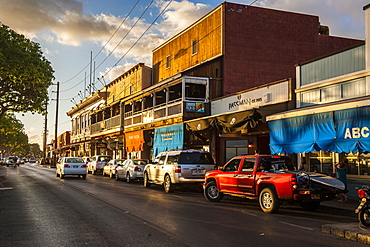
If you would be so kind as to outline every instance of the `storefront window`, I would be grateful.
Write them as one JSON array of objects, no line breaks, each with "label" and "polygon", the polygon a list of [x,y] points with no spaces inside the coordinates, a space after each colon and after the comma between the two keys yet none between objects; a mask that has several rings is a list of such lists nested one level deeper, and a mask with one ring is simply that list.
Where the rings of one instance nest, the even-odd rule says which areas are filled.
[{"label": "storefront window", "polygon": [[335,162],[335,153],[331,152],[320,151],[316,151],[312,153],[310,153],[310,171],[314,172],[329,173],[333,173],[334,171],[333,167]]},{"label": "storefront window", "polygon": [[248,154],[248,140],[227,140],[226,143],[226,162],[230,160],[232,158],[236,156],[241,155]]},{"label": "storefront window", "polygon": [[356,153],[350,153],[346,155],[346,163],[348,163],[348,174],[365,175],[366,175],[370,174],[370,155],[369,153],[365,154],[365,153],[360,154]]}]

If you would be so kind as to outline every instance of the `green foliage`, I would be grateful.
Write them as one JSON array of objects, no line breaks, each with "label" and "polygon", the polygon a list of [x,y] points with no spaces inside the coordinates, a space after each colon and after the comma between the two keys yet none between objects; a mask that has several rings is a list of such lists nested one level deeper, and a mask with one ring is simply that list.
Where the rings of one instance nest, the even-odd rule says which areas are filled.
[{"label": "green foliage", "polygon": [[0,24],[0,120],[6,112],[28,112],[45,114],[48,97],[47,89],[51,85],[54,78],[53,74],[54,72],[49,61],[44,57],[39,44],[29,40],[12,30],[7,26]]},{"label": "green foliage", "polygon": [[33,156],[38,156],[42,155],[42,152],[38,143],[31,143],[33,144],[29,144],[28,147],[29,150],[28,153],[29,154]]},{"label": "green foliage", "polygon": [[0,120],[0,150],[8,152],[9,154],[14,153],[19,153],[26,154],[27,150],[28,142],[28,137],[24,131],[24,127],[23,123],[14,116],[14,114],[5,114]]}]

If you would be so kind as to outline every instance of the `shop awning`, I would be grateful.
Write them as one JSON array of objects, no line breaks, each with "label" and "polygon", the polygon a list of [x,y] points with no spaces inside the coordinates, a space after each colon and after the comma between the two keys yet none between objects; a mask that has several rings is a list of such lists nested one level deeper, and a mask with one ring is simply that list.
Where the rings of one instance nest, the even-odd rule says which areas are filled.
[{"label": "shop awning", "polygon": [[234,133],[241,130],[246,129],[251,129],[256,127],[258,123],[261,119],[261,115],[254,109],[250,110],[238,112],[229,114],[225,114],[214,116],[209,116],[209,117],[187,122],[186,125],[187,129],[191,131],[199,131],[211,128],[211,127],[215,127],[219,129],[221,133]]},{"label": "shop awning", "polygon": [[352,152],[370,152],[370,106],[365,107],[361,107],[320,113],[316,113],[307,115],[274,120],[268,122],[270,133],[270,145],[271,153],[275,154],[280,153],[295,153],[312,152],[316,150],[331,151],[339,153],[343,152],[347,153]]},{"label": "shop awning", "polygon": [[142,151],[144,150],[143,145],[145,143],[143,135],[143,131],[133,131],[135,132],[131,132],[125,133],[126,151],[129,152],[135,152]]},{"label": "shop awning", "polygon": [[184,128],[183,124],[176,124],[178,125],[173,125],[160,128],[156,128],[154,131],[154,135],[153,152],[152,156],[154,157],[161,152],[163,152],[170,149],[182,149],[183,147],[184,133],[183,135],[184,129]]}]

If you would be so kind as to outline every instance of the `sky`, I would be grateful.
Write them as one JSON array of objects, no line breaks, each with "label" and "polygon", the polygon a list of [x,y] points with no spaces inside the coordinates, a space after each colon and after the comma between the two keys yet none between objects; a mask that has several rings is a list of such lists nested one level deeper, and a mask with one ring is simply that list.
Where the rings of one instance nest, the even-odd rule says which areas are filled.
[{"label": "sky", "polygon": [[[82,0],[0,0],[0,22],[33,41],[39,43],[45,57],[50,61],[54,71],[55,80],[49,90],[49,100],[47,120],[48,137],[47,143],[51,142],[54,138],[56,122],[56,83],[59,82],[60,87],[57,131],[59,135],[66,131],[71,130],[71,119],[65,113],[91,92],[101,88],[138,63],[144,63],[148,66],[152,66],[151,61],[152,50],[193,23],[223,2],[219,0]],[[335,36],[359,39],[365,39],[364,18],[363,6],[370,4],[370,0],[308,0],[230,0],[230,2],[319,16],[320,23],[330,27],[330,36]],[[45,117],[37,114],[17,114],[17,118],[23,122],[30,143],[39,143],[42,148]],[[86,85],[94,85],[91,89]]]}]

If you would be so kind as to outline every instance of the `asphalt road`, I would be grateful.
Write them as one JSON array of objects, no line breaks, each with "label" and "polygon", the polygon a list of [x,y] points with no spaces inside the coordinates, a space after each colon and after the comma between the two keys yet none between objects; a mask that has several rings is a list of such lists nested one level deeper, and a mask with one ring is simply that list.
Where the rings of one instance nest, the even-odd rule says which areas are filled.
[{"label": "asphalt road", "polygon": [[208,202],[198,190],[181,190],[167,195],[159,185],[145,188],[138,182],[130,184],[98,175],[88,175],[86,180],[76,177],[56,178],[54,169],[40,167],[35,164],[26,164],[19,167],[0,167],[0,246],[215,246],[356,246],[363,246],[359,243],[321,232],[321,226],[325,224],[357,222],[355,218],[335,215],[319,212],[308,212],[295,205],[284,205],[277,214],[270,215],[262,212],[255,201],[228,197],[218,203]]}]

